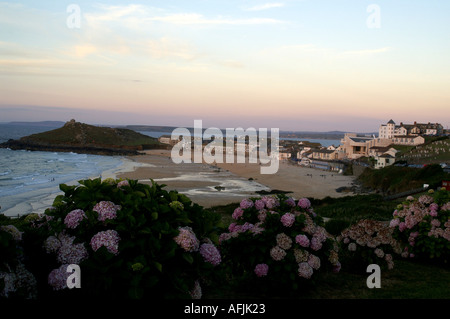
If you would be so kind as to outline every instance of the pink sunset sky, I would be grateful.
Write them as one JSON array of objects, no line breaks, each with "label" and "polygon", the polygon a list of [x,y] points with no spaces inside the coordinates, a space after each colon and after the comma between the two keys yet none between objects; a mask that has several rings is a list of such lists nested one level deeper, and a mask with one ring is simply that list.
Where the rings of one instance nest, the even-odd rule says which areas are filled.
[{"label": "pink sunset sky", "polygon": [[393,1],[303,0],[270,1],[242,0],[220,1],[117,1],[97,2],[16,1],[0,3],[0,122],[17,121],[67,120],[74,119],[91,124],[192,126],[195,119],[202,119],[204,126],[229,127],[273,127],[288,130],[372,132],[392,118],[396,122],[438,122],[448,129],[450,124],[450,50],[448,14],[450,1]]}]

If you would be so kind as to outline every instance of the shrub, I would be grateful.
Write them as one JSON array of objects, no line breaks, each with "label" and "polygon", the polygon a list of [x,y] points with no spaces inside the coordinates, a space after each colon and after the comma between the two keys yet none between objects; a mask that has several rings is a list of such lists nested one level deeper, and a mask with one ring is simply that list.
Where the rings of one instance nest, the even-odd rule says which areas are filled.
[{"label": "shrub", "polygon": [[[210,236],[214,234],[216,224],[220,217],[191,202],[189,198],[174,191],[165,191],[162,186],[152,182],[152,185],[139,183],[135,180],[109,180],[94,179],[81,181],[75,186],[59,185],[64,194],[56,197],[52,206],[39,221],[35,223],[35,228],[40,234],[39,246],[45,254],[49,254],[54,257],[54,262],[47,270],[48,282],[54,291],[49,294],[55,296],[74,291],[84,297],[167,298],[188,298],[201,296],[200,282],[217,272],[221,261],[221,256]],[[82,289],[66,290],[66,280],[69,275],[66,271],[68,264],[79,264],[81,271]]]},{"label": "shrub", "polygon": [[350,221],[342,219],[331,219],[325,223],[325,228],[330,234],[334,236],[338,236],[342,231],[350,226]]},{"label": "shrub", "polygon": [[337,238],[341,246],[341,252],[342,268],[349,271],[364,272],[369,264],[375,264],[388,269],[394,268],[393,253],[402,251],[399,243],[392,236],[393,231],[386,222],[364,219],[340,232],[342,233]]},{"label": "shrub", "polygon": [[403,243],[402,257],[429,259],[437,259],[445,262],[449,260],[450,254],[450,201],[448,201],[449,192],[443,189],[433,193],[435,198],[429,195],[422,195],[417,199],[410,196],[394,212],[390,225],[394,231],[394,236]]},{"label": "shrub", "polygon": [[0,228],[0,254],[1,258],[0,267],[0,299],[5,298],[11,298],[31,299],[36,297],[37,291],[36,279],[32,273],[26,268],[23,262],[24,256],[23,257],[22,237],[23,233],[13,225],[2,225]]},{"label": "shrub", "polygon": [[323,223],[322,219],[314,213],[309,200],[305,198],[296,201],[283,195],[259,197],[258,198],[244,199],[234,211],[232,216],[236,222],[231,223],[227,231],[221,234],[219,239],[221,251],[224,259],[231,270],[232,278],[243,283],[249,280],[255,283],[257,288],[280,289],[276,292],[295,290],[300,288],[302,284],[314,278],[316,273],[326,269],[338,271],[340,266],[338,256],[337,245],[333,237],[322,227]]}]

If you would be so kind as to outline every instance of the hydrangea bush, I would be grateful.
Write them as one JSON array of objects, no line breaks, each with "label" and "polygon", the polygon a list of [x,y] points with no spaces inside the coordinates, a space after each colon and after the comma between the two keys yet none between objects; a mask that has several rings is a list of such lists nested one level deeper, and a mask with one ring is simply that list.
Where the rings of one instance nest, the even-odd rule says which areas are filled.
[{"label": "hydrangea bush", "polygon": [[152,185],[140,183],[135,180],[116,180],[108,179],[103,181],[99,179],[85,180],[74,186],[60,185],[64,195],[57,196],[52,207],[33,225],[39,232],[41,240],[38,244],[46,255],[52,256],[54,263],[52,269],[48,269],[47,280],[53,295],[70,293],[66,283],[68,277],[67,266],[71,264],[80,265],[82,289],[72,289],[82,296],[140,298],[150,297],[165,298],[201,298],[201,282],[220,268],[221,256],[213,241],[219,237],[213,233],[220,217],[192,202],[189,198],[174,191],[164,191],[163,186],[152,182]]},{"label": "hydrangea bush", "polygon": [[412,258],[435,259],[448,262],[450,258],[450,205],[449,192],[443,189],[431,195],[422,195],[417,199],[410,196],[393,212],[393,218],[390,222],[390,226],[393,230],[395,238],[402,242],[403,247],[401,252],[401,256],[407,258]]},{"label": "hydrangea bush", "polygon": [[32,273],[27,269],[24,263],[24,259],[22,243],[23,237],[22,239],[23,232],[13,225],[2,225],[0,228],[0,299],[5,298],[9,298],[32,299],[37,297],[37,284],[36,279]]},{"label": "hydrangea bush", "polygon": [[229,225],[228,230],[220,235],[219,243],[223,258],[231,269],[231,273],[234,279],[256,281],[263,282],[266,287],[286,288],[294,291],[300,288],[301,284],[310,280],[320,271],[326,269],[338,271],[340,267],[337,244],[332,236],[328,234],[323,226],[323,220],[315,214],[308,199],[304,198],[297,201],[284,195],[258,197],[256,198],[244,199],[231,215],[235,221]]},{"label": "hydrangea bush", "polygon": [[340,251],[342,266],[345,270],[360,272],[366,272],[367,265],[375,264],[388,269],[394,269],[393,253],[401,253],[401,246],[399,242],[392,237],[393,231],[386,222],[365,219],[359,221],[355,224],[343,230],[337,238],[341,247]]}]

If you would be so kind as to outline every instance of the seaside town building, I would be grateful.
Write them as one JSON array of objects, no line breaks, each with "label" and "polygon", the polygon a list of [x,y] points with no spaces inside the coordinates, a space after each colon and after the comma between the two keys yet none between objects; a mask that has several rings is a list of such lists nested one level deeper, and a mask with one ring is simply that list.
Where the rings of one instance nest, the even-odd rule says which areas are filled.
[{"label": "seaside town building", "polygon": [[442,125],[438,123],[428,123],[426,124],[414,122],[414,124],[405,124],[401,122],[398,126],[392,119],[385,124],[380,125],[378,137],[372,136],[359,135],[354,133],[346,133],[344,137],[341,141],[341,145],[344,152],[344,157],[348,159],[357,159],[364,156],[373,157],[380,160],[381,166],[393,163],[392,157],[395,162],[395,154],[387,154],[383,157],[384,152],[380,154],[379,150],[385,148],[390,145],[399,145],[414,146],[424,144],[425,140],[424,136],[439,136],[443,134],[444,130]]},{"label": "seaside town building", "polygon": [[417,136],[421,135],[432,136],[438,136],[443,135],[444,131],[443,126],[438,123],[426,123],[428,124],[414,122],[414,124],[405,124],[401,122],[400,125],[396,125],[396,124],[392,119],[386,124],[380,125],[379,132],[379,138],[391,139],[391,138],[403,136]]}]

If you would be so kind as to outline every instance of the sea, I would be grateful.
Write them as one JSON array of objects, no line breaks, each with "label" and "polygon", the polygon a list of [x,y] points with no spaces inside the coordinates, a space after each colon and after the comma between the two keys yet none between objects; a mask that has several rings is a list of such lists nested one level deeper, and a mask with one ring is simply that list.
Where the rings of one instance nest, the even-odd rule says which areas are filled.
[{"label": "sea", "polygon": [[[111,177],[126,165],[126,158],[119,156],[106,156],[59,152],[48,152],[4,149],[0,147],[0,213],[6,216],[15,217],[33,212],[41,213],[51,206],[55,197],[62,193],[59,188],[59,184],[76,185],[79,180],[98,177]],[[47,127],[0,124],[0,143],[25,136],[57,128],[58,127]]]}]

